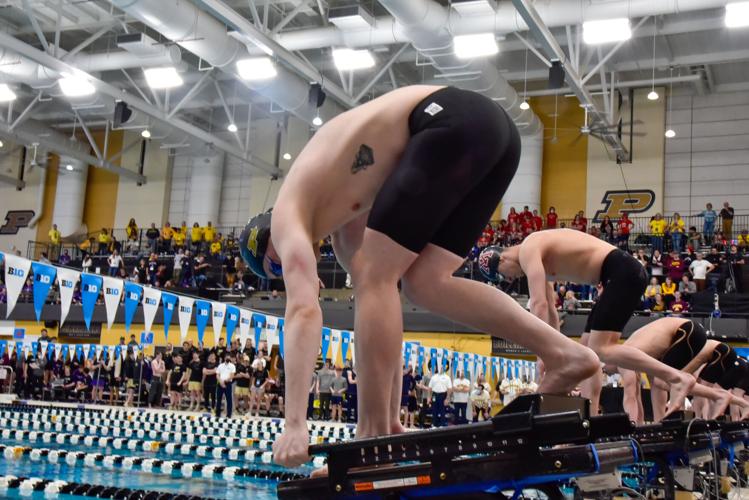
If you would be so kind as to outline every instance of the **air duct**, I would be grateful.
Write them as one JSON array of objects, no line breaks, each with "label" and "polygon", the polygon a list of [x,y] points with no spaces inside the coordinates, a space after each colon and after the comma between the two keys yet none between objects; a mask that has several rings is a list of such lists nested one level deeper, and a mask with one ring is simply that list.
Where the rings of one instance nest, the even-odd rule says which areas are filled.
[{"label": "air duct", "polygon": [[88,165],[79,159],[60,154],[59,159],[57,184],[53,214],[53,223],[57,225],[62,237],[67,238],[88,233],[82,222],[86,195]]},{"label": "air duct", "polygon": [[[233,77],[237,77],[234,65],[238,60],[251,56],[243,44],[228,36],[225,25],[189,1],[181,0],[109,0],[113,5],[132,16],[212,65],[230,73]],[[269,81],[247,82],[247,86],[308,123],[316,116],[316,109],[308,103],[309,82],[292,72],[282,65],[277,64],[278,75]],[[335,103],[329,99],[323,111],[324,117],[331,117],[344,111]]]}]

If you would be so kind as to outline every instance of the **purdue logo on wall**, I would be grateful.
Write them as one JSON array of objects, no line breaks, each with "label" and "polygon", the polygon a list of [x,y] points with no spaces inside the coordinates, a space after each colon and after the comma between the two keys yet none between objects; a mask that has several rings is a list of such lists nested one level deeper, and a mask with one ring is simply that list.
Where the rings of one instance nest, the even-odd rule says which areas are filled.
[{"label": "purdue logo on wall", "polygon": [[17,234],[19,229],[27,227],[29,223],[36,213],[32,210],[11,210],[7,212],[4,220],[4,224],[0,227],[0,235],[12,235]]},{"label": "purdue logo on wall", "polygon": [[655,195],[654,191],[646,189],[640,189],[636,190],[610,190],[605,192],[601,202],[603,208],[597,211],[594,218],[595,221],[599,221],[608,216],[611,220],[619,219],[624,211],[629,215],[645,212],[651,208],[655,201]]}]

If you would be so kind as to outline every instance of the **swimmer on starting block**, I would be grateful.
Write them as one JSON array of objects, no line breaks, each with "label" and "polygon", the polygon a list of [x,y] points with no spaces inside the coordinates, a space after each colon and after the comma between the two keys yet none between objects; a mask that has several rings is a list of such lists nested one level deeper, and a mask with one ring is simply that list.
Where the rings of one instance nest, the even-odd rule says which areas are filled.
[{"label": "swimmer on starting block", "polygon": [[[479,256],[479,268],[486,278],[497,282],[505,278],[515,279],[525,275],[528,279],[530,312],[557,329],[559,324],[551,281],[567,281],[592,284],[602,283],[603,291],[590,314],[588,322],[590,333],[583,333],[581,342],[594,350],[603,363],[654,375],[669,383],[671,395],[668,412],[678,409],[695,384],[695,378],[657,360],[638,349],[618,343],[622,330],[640,303],[648,281],[647,274],[641,264],[629,254],[598,238],[579,231],[567,229],[551,229],[530,234],[521,244],[507,248],[489,247]],[[583,395],[591,400],[591,414],[598,414],[602,379],[598,372],[582,385]]]},{"label": "swimmer on starting block", "polygon": [[[624,345],[636,348],[653,358],[675,369],[694,374],[703,366],[712,362],[719,366],[714,360],[720,359],[719,352],[725,344],[707,338],[706,331],[700,323],[685,318],[661,318],[645,325],[636,331],[625,341]],[[644,415],[640,395],[640,386],[637,371],[620,369],[624,391],[624,409],[637,424],[644,424]],[[699,380],[690,393],[695,396],[705,398],[713,402],[709,418],[715,418],[724,413],[729,404],[745,406],[746,402],[728,392],[728,388],[708,387]],[[651,396],[654,421],[660,421],[664,418],[668,400],[668,386],[656,377],[651,377]],[[723,369],[714,370],[709,368],[708,373],[715,372],[716,380],[723,376]]]},{"label": "swimmer on starting block", "polygon": [[274,461],[286,466],[296,466],[308,460],[309,437],[306,420],[308,385],[319,349],[322,319],[318,297],[317,242],[331,234],[336,257],[351,275],[355,290],[355,342],[359,416],[357,438],[403,432],[399,418],[402,376],[402,312],[398,283],[412,303],[474,328],[519,343],[543,357],[548,371],[539,391],[564,394],[598,370],[596,355],[526,312],[515,300],[494,288],[475,281],[453,277],[493,213],[516,172],[520,155],[520,136],[510,117],[492,100],[473,92],[450,87],[412,86],[398,89],[335,117],[317,131],[298,156],[281,187],[273,211],[251,218],[240,239],[240,249],[250,268],[262,278],[284,278],[287,297],[285,316],[286,418],[284,433],[274,444]]},{"label": "swimmer on starting block", "polygon": [[[732,418],[737,419],[746,418],[749,411],[746,405],[747,401],[743,397],[749,387],[749,362],[738,355],[732,347],[724,343],[718,343],[710,353],[710,358],[701,370],[697,371],[698,381],[717,390],[721,389],[729,390],[736,398],[732,400]],[[695,398],[694,408],[696,413],[704,418],[710,414],[710,406],[705,403],[705,398]]]}]

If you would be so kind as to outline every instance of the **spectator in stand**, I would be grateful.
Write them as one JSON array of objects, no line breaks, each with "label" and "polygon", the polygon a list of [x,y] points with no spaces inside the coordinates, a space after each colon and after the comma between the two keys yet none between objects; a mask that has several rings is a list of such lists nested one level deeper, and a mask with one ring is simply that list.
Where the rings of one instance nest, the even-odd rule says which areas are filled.
[{"label": "spectator in stand", "polygon": [[182,270],[180,276],[181,281],[181,285],[187,287],[191,287],[195,286],[194,279],[194,267],[195,263],[193,261],[192,255],[190,250],[187,250],[182,260]]},{"label": "spectator in stand", "polygon": [[72,260],[69,254],[68,250],[63,250],[62,255],[59,256],[58,263],[62,266],[68,266]]},{"label": "spectator in stand", "polygon": [[108,232],[106,228],[102,228],[97,238],[98,242],[98,255],[107,255],[111,239]]},{"label": "spectator in stand", "polygon": [[705,242],[711,242],[713,238],[713,235],[715,227],[715,222],[718,216],[718,214],[713,210],[713,206],[710,202],[706,204],[706,209],[695,216],[704,218],[703,227],[703,233]]},{"label": "spectator in stand", "polygon": [[734,208],[730,206],[729,202],[723,202],[723,207],[720,212],[720,216],[722,220],[722,231],[724,236],[727,240],[731,240],[732,234],[732,228],[734,216]]},{"label": "spectator in stand", "polygon": [[654,218],[649,222],[651,237],[651,245],[654,250],[658,250],[659,252],[663,252],[663,240],[665,233],[667,223],[660,213],[656,213]]},{"label": "spectator in stand", "polygon": [[125,229],[126,233],[126,252],[132,252],[135,247],[137,246],[137,242],[139,237],[139,229],[134,218],[131,218],[128,223]]},{"label": "spectator in stand", "polygon": [[204,247],[207,251],[210,245],[214,240],[216,232],[214,227],[212,226],[212,222],[208,221],[207,225],[202,228]]},{"label": "spectator in stand", "polygon": [[659,313],[667,311],[667,305],[662,294],[658,293],[660,294],[656,294],[654,303],[650,309],[653,312]]},{"label": "spectator in stand", "polygon": [[86,273],[90,273],[93,265],[93,262],[90,254],[88,253],[84,253],[82,261],[82,271]]},{"label": "spectator in stand", "polygon": [[673,314],[671,315],[680,316],[684,313],[689,311],[689,303],[684,300],[680,292],[676,291],[674,297],[674,299],[669,306],[669,310]]},{"label": "spectator in stand", "polygon": [[132,276],[135,282],[141,284],[147,284],[147,265],[145,259],[141,258],[138,263],[133,270]]},{"label": "spectator in stand", "polygon": [[689,266],[689,271],[692,275],[694,281],[693,282],[697,291],[702,291],[706,289],[706,280],[707,274],[713,271],[716,267],[714,264],[704,259],[702,252],[696,252],[695,256],[695,260],[692,261]]},{"label": "spectator in stand", "polygon": [[190,239],[192,251],[196,253],[200,251],[202,246],[203,233],[202,229],[196,221],[192,227],[190,233]]},{"label": "spectator in stand", "polygon": [[216,235],[213,239],[213,240],[210,244],[210,253],[212,257],[218,257],[221,253],[222,249],[222,245],[221,240],[219,235]]},{"label": "spectator in stand", "polygon": [[533,216],[533,227],[535,231],[541,231],[543,228],[543,218],[538,214],[538,210],[534,209],[532,212]]},{"label": "spectator in stand", "polygon": [[176,251],[173,263],[172,280],[174,283],[179,284],[182,271],[182,262],[185,257],[184,251],[182,247],[178,247]]},{"label": "spectator in stand", "polygon": [[512,226],[512,224],[520,222],[519,221],[519,216],[516,212],[515,208],[511,207],[508,214],[507,219],[508,223]]},{"label": "spectator in stand", "polygon": [[52,255],[59,254],[59,247],[61,243],[61,234],[58,229],[57,224],[53,224],[52,228],[49,230],[48,234],[52,248]]},{"label": "spectator in stand", "polygon": [[681,253],[682,249],[683,239],[685,232],[685,224],[679,213],[675,212],[673,216],[672,220],[669,226],[669,232],[671,236],[672,244],[672,249],[676,252]]},{"label": "spectator in stand", "polygon": [[726,265],[724,271],[724,275],[721,280],[721,283],[725,283],[728,278],[732,279],[737,293],[743,293],[743,266],[745,263],[745,259],[743,253],[739,251],[737,245],[731,245],[729,251],[725,256]]},{"label": "spectator in stand", "polygon": [[666,259],[665,268],[667,276],[671,278],[674,283],[678,283],[685,272],[687,264],[676,250],[672,250],[668,257]]},{"label": "spectator in stand", "polygon": [[571,229],[585,232],[585,226],[582,222],[580,216],[576,214],[574,217],[572,222],[570,226]]},{"label": "spectator in stand", "polygon": [[565,293],[564,300],[562,306],[565,311],[573,311],[577,310],[579,306],[579,302],[575,296],[574,291],[570,290]]},{"label": "spectator in stand", "polygon": [[647,269],[649,265],[650,261],[649,257],[646,254],[644,249],[643,248],[639,248],[636,253],[634,251],[633,255],[638,262],[639,262]]},{"label": "spectator in stand", "polygon": [[147,282],[153,286],[156,282],[158,278],[157,274],[159,265],[158,260],[157,253],[153,252],[149,255],[149,260],[147,264]]},{"label": "spectator in stand", "polygon": [[175,252],[179,250],[184,249],[185,243],[186,234],[180,227],[174,227],[173,230],[173,248]]},{"label": "spectator in stand", "polygon": [[520,215],[522,220],[523,219],[527,221],[528,221],[532,224],[533,219],[533,215],[529,208],[527,205],[523,207],[523,210]]},{"label": "spectator in stand", "polygon": [[156,227],[155,223],[151,223],[151,225],[146,232],[146,236],[148,243],[148,248],[149,252],[153,253],[157,251],[157,244],[160,234],[159,230]]},{"label": "spectator in stand", "polygon": [[653,277],[651,280],[644,293],[644,303],[645,309],[652,309],[652,307],[655,303],[655,297],[661,292],[661,287],[659,283],[657,278]]},{"label": "spectator in stand", "polygon": [[702,239],[700,234],[697,230],[695,226],[690,226],[686,236],[687,240],[688,251],[691,253],[698,251],[701,247],[702,243]]},{"label": "spectator in stand", "polygon": [[664,302],[668,305],[674,300],[677,285],[673,281],[671,277],[667,276],[665,280],[661,285],[661,294]]},{"label": "spectator in stand", "polygon": [[738,246],[739,248],[742,252],[746,250],[749,245],[749,230],[745,229],[743,229],[741,233],[738,235],[737,240]]},{"label": "spectator in stand", "polygon": [[600,225],[600,229],[601,237],[610,243],[614,243],[614,226],[611,221],[609,216],[604,216],[604,217]]},{"label": "spectator in stand", "polygon": [[692,295],[697,292],[697,287],[695,281],[690,281],[689,277],[686,273],[682,278],[679,284],[678,290],[681,295],[686,301],[690,301]]},{"label": "spectator in stand", "polygon": [[558,217],[554,206],[550,206],[548,211],[546,215],[546,229],[555,229],[557,226],[557,221]]},{"label": "spectator in stand", "polygon": [[728,241],[724,235],[723,231],[719,231],[714,234],[712,245],[714,247],[719,251],[722,252],[727,249]]},{"label": "spectator in stand", "polygon": [[531,218],[522,218],[521,224],[521,228],[522,238],[525,238],[534,232],[534,228],[532,215]]},{"label": "spectator in stand", "polygon": [[488,223],[484,229],[481,236],[491,243],[494,241],[495,233],[495,231],[493,227]]},{"label": "spectator in stand", "polygon": [[581,231],[583,232],[587,232],[588,225],[588,221],[584,214],[584,210],[580,210],[577,215],[578,215],[578,218],[579,222],[582,226]]},{"label": "spectator in stand", "polygon": [[628,243],[630,234],[634,224],[628,216],[628,212],[621,212],[621,216],[617,224],[617,229],[619,233],[618,240],[624,244],[622,245],[617,245],[626,251],[629,249]]},{"label": "spectator in stand", "polygon": [[109,255],[107,259],[109,270],[109,276],[114,277],[118,275],[119,269],[123,266],[123,262],[122,258],[119,254],[119,252],[115,249],[112,254]]},{"label": "spectator in stand", "polygon": [[205,255],[199,254],[195,262],[194,269],[194,279],[196,287],[201,287],[207,279],[207,272],[211,265],[205,261]]},{"label": "spectator in stand", "polygon": [[462,424],[467,423],[467,409],[471,383],[464,375],[462,371],[458,370],[455,377],[452,382],[452,397],[456,415],[455,422],[457,424]]},{"label": "spectator in stand", "polygon": [[164,253],[171,253],[172,247],[172,242],[174,234],[174,231],[171,226],[169,221],[167,221],[162,228],[161,233],[161,240],[162,244],[161,251]]}]

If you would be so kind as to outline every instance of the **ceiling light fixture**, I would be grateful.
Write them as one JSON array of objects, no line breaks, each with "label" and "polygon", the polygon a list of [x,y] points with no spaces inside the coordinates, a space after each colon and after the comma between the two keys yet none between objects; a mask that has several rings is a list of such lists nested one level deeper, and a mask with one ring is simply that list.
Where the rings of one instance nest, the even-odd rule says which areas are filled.
[{"label": "ceiling light fixture", "polygon": [[231,123],[227,126],[227,130],[230,132],[234,133],[238,131],[238,128],[236,124],[232,123]]},{"label": "ceiling light fixture", "polygon": [[79,97],[93,94],[96,90],[93,84],[85,78],[81,76],[76,76],[65,74],[58,81],[61,91],[68,97]]},{"label": "ceiling light fixture", "polygon": [[237,61],[236,65],[240,78],[247,81],[264,80],[272,78],[277,75],[277,71],[273,62],[269,57],[258,57],[254,58],[250,58]]},{"label": "ceiling light fixture", "polygon": [[527,80],[528,58],[528,49],[526,46],[525,55],[525,60],[524,81],[523,102],[519,105],[520,109],[524,111],[529,109],[531,107],[527,101]]},{"label": "ceiling light fixture", "polygon": [[459,59],[468,59],[472,58],[490,56],[498,53],[499,50],[494,33],[482,33],[478,34],[453,36],[453,46],[455,54]]},{"label": "ceiling light fixture", "polygon": [[340,48],[338,49],[333,49],[332,53],[335,65],[340,71],[351,71],[370,68],[375,65],[375,61],[370,51],[365,49],[357,50],[346,48]]},{"label": "ceiling light fixture", "polygon": [[287,152],[288,153],[284,153],[283,158],[284,160],[288,160],[287,161],[292,159],[292,155],[291,154]]},{"label": "ceiling light fixture", "polygon": [[180,86],[184,83],[175,67],[161,67],[159,68],[149,68],[144,70],[146,81],[152,89],[161,89],[172,88]]},{"label": "ceiling light fixture", "polygon": [[4,84],[0,84],[0,102],[9,102],[13,101],[18,97],[15,93],[8,85],[3,83]]},{"label": "ceiling light fixture", "polygon": [[67,171],[73,171],[74,169],[73,165],[71,164],[67,164],[65,167]]},{"label": "ceiling light fixture", "polygon": [[616,18],[605,20],[589,21],[583,23],[583,39],[586,44],[593,45],[622,41],[630,39],[632,35],[629,18]]},{"label": "ceiling light fixture", "polygon": [[148,130],[150,129],[145,129],[141,132],[141,136],[146,139],[150,139],[151,137],[151,132]]},{"label": "ceiling light fixture", "polygon": [[319,114],[313,118],[312,123],[313,125],[318,127],[322,125],[323,123],[323,121],[319,115]]},{"label": "ceiling light fixture", "polygon": [[653,45],[652,58],[652,80],[651,91],[648,95],[647,98],[652,101],[658,100],[659,96],[654,88],[655,72],[655,66],[656,46],[657,24],[657,19],[654,23]]},{"label": "ceiling light fixture", "polygon": [[749,26],[749,1],[730,3],[726,5],[726,9],[725,22],[726,26],[730,28],[745,27]]},{"label": "ceiling light fixture", "polygon": [[670,74],[671,78],[670,87],[668,98],[669,103],[668,116],[668,120],[669,128],[665,132],[665,137],[670,139],[675,137],[676,134],[672,127],[672,112],[673,90],[673,66],[670,69]]}]

